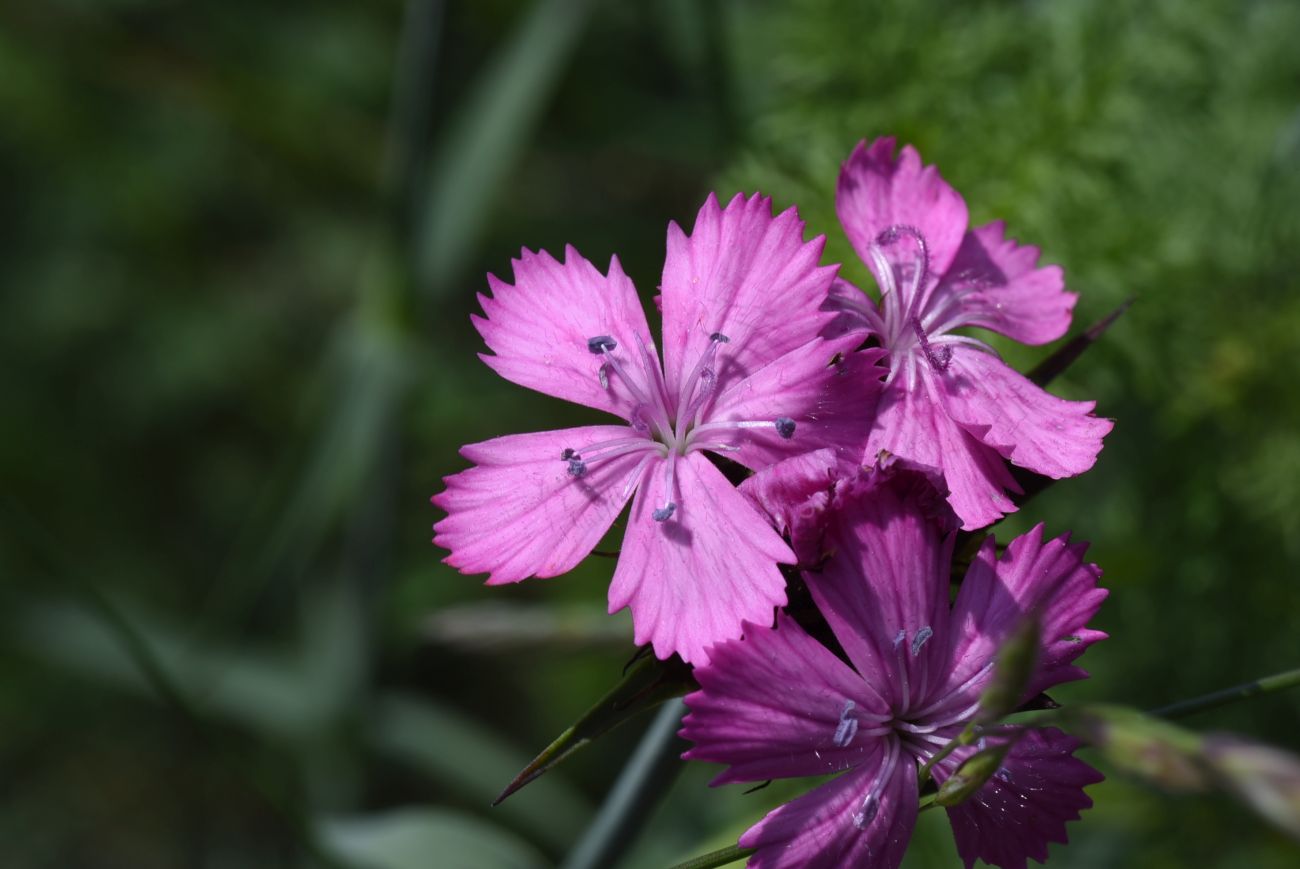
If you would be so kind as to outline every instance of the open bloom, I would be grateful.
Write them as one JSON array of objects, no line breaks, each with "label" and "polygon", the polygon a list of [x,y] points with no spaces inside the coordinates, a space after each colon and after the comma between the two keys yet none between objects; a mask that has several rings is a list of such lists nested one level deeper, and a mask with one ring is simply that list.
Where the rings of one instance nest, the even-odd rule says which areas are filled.
[{"label": "open bloom", "polygon": [[824,238],[803,242],[803,226],[792,208],[773,219],[768,198],[734,198],[725,209],[710,195],[689,237],[670,223],[661,289],[664,341],[662,366],[633,285],[614,258],[606,276],[569,247],[564,262],[526,251],[514,263],[514,286],[489,276],[492,297],[479,296],[486,317],[473,320],[493,354],[481,358],[503,377],[532,389],[612,413],[624,422],[496,438],[461,450],[476,466],[446,479],[446,490],[432,500],[449,514],[435,525],[435,543],[450,550],[447,562],[465,572],[488,572],[491,585],[565,573],[590,552],[635,492],[623,544],[609,593],[610,611],[631,607],[637,643],[651,642],[660,658],[676,652],[691,663],[703,662],[710,643],[739,635],[742,620],[770,621],[773,607],[785,602],[784,581],[777,566],[794,560],[784,541],[704,455],[711,450],[754,470],[802,451],[829,448],[856,462],[874,409],[880,371],[868,374],[879,354],[849,354],[856,341],[818,337],[834,314],[823,309],[836,268],[818,266]]},{"label": "open bloom", "polygon": [[1091,468],[1112,422],[1092,416],[1093,402],[1071,402],[1054,397],[1003,363],[986,343],[953,331],[963,327],[983,327],[1027,344],[1043,344],[1061,337],[1069,327],[1076,294],[1065,291],[1060,267],[1037,267],[1038,249],[1005,238],[1001,221],[969,230],[965,200],[909,145],[895,158],[893,138],[880,138],[869,147],[861,142],[841,169],[836,196],[836,210],[848,237],[877,280],[882,295],[878,305],[843,281],[832,292],[850,320],[867,327],[888,354],[889,374],[865,453],[868,463],[881,449],[943,470],[952,505],[967,529],[982,527],[1017,509],[1005,491],[1021,492],[1003,460],[1053,478],[1071,477]]},{"label": "open bloom", "polygon": [[[1042,649],[1021,702],[1061,682],[1087,675],[1071,662],[1103,634],[1085,627],[1105,596],[1096,567],[1083,561],[1084,547],[1061,538],[1043,542],[1041,526],[1012,541],[1000,559],[990,537],[971,565],[951,606],[949,594],[954,517],[928,475],[898,463],[834,485],[829,502],[787,515],[821,528],[829,556],[820,572],[804,572],[814,599],[850,664],[813,638],[788,616],[779,616],[776,628],[748,625],[743,639],[715,646],[709,664],[694,671],[702,689],[685,698],[690,710],[681,733],[696,744],[684,757],[730,765],[713,784],[842,773],[807,794],[776,809],[741,837],[741,846],[756,848],[751,867],[897,867],[917,818],[919,770],[975,716],[999,649],[1029,613],[1040,621]],[[969,800],[947,809],[960,855],[969,867],[977,858],[1002,867],[1024,867],[1028,856],[1043,861],[1050,841],[1065,841],[1065,824],[1092,803],[1082,789],[1102,777],[1071,754],[1078,743],[1057,730],[1028,731],[1012,747],[995,774]],[[932,776],[940,784],[980,747],[971,745],[933,764]]]}]

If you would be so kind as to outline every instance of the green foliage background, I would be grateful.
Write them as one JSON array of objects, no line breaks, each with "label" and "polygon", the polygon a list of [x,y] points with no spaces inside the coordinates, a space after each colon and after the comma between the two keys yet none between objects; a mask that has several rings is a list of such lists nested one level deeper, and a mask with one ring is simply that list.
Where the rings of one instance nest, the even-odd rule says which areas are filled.
[{"label": "green foliage background", "polygon": [[[913,143],[965,194],[976,222],[998,218],[1067,271],[1081,328],[1131,296],[1133,309],[1055,388],[1118,420],[1095,472],[1052,488],[1004,526],[1008,535],[1039,521],[1089,540],[1113,593],[1098,621],[1113,637],[1085,658],[1095,677],[1058,695],[1154,706],[1297,664],[1300,602],[1300,271],[1300,6],[1287,0],[1009,3],[533,0],[181,4],[157,0],[53,0],[0,10],[0,159],[3,163],[0,413],[0,833],[7,865],[22,867],[545,866],[563,858],[637,740],[636,726],[614,734],[495,810],[486,806],[515,771],[614,681],[631,651],[629,621],[602,614],[611,561],[594,558],[566,578],[489,590],[445,567],[428,541],[440,477],[461,469],[460,443],[593,418],[490,376],[467,318],[489,270],[507,278],[517,248],[576,246],[600,265],[616,252],[647,298],[657,283],[667,220],[689,224],[706,191],[760,190],[799,210],[852,280],[871,286],[833,219],[837,166],[857,140],[890,133]],[[1219,797],[1170,798],[1113,778],[1052,860],[1055,866],[1290,866],[1295,846]],[[710,770],[688,768],[646,823],[623,865],[652,868],[723,844],[797,788],[707,790]],[[1297,696],[1272,696],[1199,717],[1193,727],[1242,731],[1297,750]],[[943,818],[928,812],[907,865],[955,864]],[[1027,367],[1047,351],[1005,347],[1008,359]]]}]

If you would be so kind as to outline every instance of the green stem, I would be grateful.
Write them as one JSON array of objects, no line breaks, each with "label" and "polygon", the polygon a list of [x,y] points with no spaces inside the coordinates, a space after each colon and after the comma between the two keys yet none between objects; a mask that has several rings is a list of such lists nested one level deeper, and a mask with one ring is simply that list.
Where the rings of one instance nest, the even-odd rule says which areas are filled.
[{"label": "green stem", "polygon": [[746,858],[754,853],[756,849],[750,848],[743,848],[738,845],[732,845],[691,859],[671,867],[671,869],[711,869],[729,864]]},{"label": "green stem", "polygon": [[1155,709],[1148,713],[1154,716],[1171,719],[1182,718],[1261,694],[1270,693],[1300,686],[1300,668],[1298,668],[1255,680]]},{"label": "green stem", "polygon": [[673,699],[666,702],[657,714],[615,783],[603,806],[583,836],[562,864],[563,869],[595,869],[616,864],[618,858],[632,843],[642,823],[648,818],[655,802],[667,789],[681,767],[680,755],[689,745],[676,734],[686,707],[680,699]]}]

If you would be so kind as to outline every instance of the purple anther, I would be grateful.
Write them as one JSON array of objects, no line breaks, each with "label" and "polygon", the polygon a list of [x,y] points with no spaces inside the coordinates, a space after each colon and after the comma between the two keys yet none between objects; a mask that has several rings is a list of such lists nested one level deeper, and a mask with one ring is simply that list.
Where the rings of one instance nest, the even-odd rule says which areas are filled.
[{"label": "purple anther", "polygon": [[674,502],[669,502],[663,507],[652,510],[652,518],[657,522],[663,522],[669,519],[674,513],[676,506]]},{"label": "purple anther", "polygon": [[587,345],[590,352],[598,355],[604,352],[613,350],[617,347],[617,343],[611,336],[605,335],[599,335],[588,339]]},{"label": "purple anther", "polygon": [[774,422],[775,429],[781,438],[788,440],[793,437],[796,429],[796,424],[794,420],[788,417],[778,417]]}]

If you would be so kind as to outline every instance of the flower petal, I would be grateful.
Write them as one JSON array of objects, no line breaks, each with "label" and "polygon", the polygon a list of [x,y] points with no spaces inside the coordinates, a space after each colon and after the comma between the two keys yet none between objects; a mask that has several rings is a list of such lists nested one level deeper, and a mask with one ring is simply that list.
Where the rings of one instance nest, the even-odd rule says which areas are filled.
[{"label": "flower petal", "polygon": [[665,374],[670,393],[675,393],[709,345],[711,333],[723,333],[729,341],[719,353],[718,386],[720,390],[758,370],[764,365],[813,339],[834,314],[820,310],[838,266],[818,266],[825,240],[822,235],[810,242],[803,242],[803,224],[793,207],[772,218],[770,199],[755,194],[747,199],[738,194],[723,210],[711,193],[698,214],[692,234],[687,237],[675,223],[669,225],[666,258],[662,280]]},{"label": "flower petal", "polygon": [[1069,328],[1077,295],[1065,290],[1062,269],[1058,266],[1037,267],[1038,247],[1018,245],[1014,240],[1004,238],[1004,222],[996,221],[966,233],[953,262],[929,301],[929,310],[923,314],[926,331],[942,333],[963,326],[978,326],[998,332],[1025,344],[1040,345],[1060,338]]},{"label": "flower petal", "polygon": [[[786,602],[785,581],[776,563],[793,563],[794,555],[767,522],[701,453],[677,458],[675,490],[670,498],[662,463],[646,470],[631,510],[624,542],[609,592],[609,612],[631,607],[637,644],[652,643],[657,657],[666,658],[676,652],[693,665],[707,663],[709,645],[741,636],[742,621],[771,624],[773,608]],[[671,500],[676,506],[667,521],[654,521],[652,512]]]},{"label": "flower petal", "polygon": [[477,466],[444,479],[447,489],[431,500],[449,514],[434,526],[434,543],[451,551],[445,561],[465,573],[489,572],[488,584],[512,583],[531,576],[550,577],[569,571],[595,547],[631,495],[629,485],[640,462],[652,452],[632,453],[593,464],[582,478],[571,477],[561,456],[562,450],[637,434],[625,426],[591,426],[562,430],[506,436],[464,447],[460,452]]},{"label": "flower petal", "polygon": [[818,338],[766,365],[718,395],[704,420],[705,424],[741,420],[765,420],[788,419],[796,423],[791,438],[782,438],[776,427],[722,430],[699,436],[701,441],[735,444],[741,449],[726,456],[756,471],[795,454],[831,447],[846,465],[856,465],[875,414],[885,368],[876,365],[882,353],[878,350],[852,352],[861,342],[861,335],[850,335],[829,341]]},{"label": "flower petal", "polygon": [[614,338],[620,357],[644,387],[644,378],[637,336],[653,355],[655,346],[647,327],[644,312],[633,284],[623,272],[616,256],[612,259],[606,277],[569,245],[563,265],[545,252],[533,253],[525,249],[514,263],[514,286],[488,275],[492,296],[478,295],[486,317],[472,316],[473,323],[495,355],[481,354],[482,360],[505,379],[543,393],[629,418],[637,403],[620,377],[607,372],[605,388],[599,375],[603,359],[589,348],[589,339],[604,336]]},{"label": "flower petal", "polygon": [[[1083,788],[1103,780],[1101,773],[1071,755],[1080,743],[1056,729],[1029,730],[1011,750],[998,773],[968,800],[947,810],[960,857],[970,869],[977,859],[1004,869],[1025,869],[1028,857],[1043,863],[1048,857],[1048,842],[1067,843],[1066,823],[1080,818],[1080,811],[1093,805]],[[935,767],[935,779],[942,782],[971,751],[967,748]]]},{"label": "flower petal", "polygon": [[1109,592],[1097,586],[1101,573],[1096,565],[1084,562],[1087,543],[1071,544],[1067,535],[1044,542],[1042,523],[1012,541],[998,560],[993,538],[987,539],[968,570],[954,604],[949,635],[949,685],[963,687],[946,705],[953,708],[975,702],[990,676],[971,679],[993,659],[1004,642],[1030,613],[1039,620],[1042,643],[1039,665],[1025,695],[1025,700],[1059,683],[1087,675],[1071,665],[1074,659],[1105,634],[1085,627]]},{"label": "flower petal", "polygon": [[942,643],[929,640],[945,636],[948,614],[948,585],[956,520],[934,484],[934,476],[895,460],[838,488],[825,545],[836,554],[817,572],[805,571],[805,578],[814,599],[852,663],[898,714],[904,714],[931,686],[939,683],[938,665],[945,663]]},{"label": "flower petal", "polygon": [[739,491],[756,507],[767,515],[778,532],[789,535],[792,547],[802,566],[811,567],[822,562],[824,552],[822,541],[828,519],[826,514],[836,482],[840,475],[843,464],[833,449],[821,449],[784,460],[759,471],[740,484]]},{"label": "flower petal", "polygon": [[[922,288],[923,295],[947,271],[957,252],[969,224],[965,201],[939,174],[935,166],[923,166],[920,155],[911,145],[905,145],[898,156],[894,156],[895,138],[879,138],[869,146],[864,141],[859,143],[841,169],[836,194],[836,211],[848,237],[862,260],[876,271],[870,249],[883,231],[896,226],[912,227],[920,232],[926,243],[930,278]],[[883,275],[876,275],[882,289],[888,285]],[[904,297],[905,310],[914,300]],[[918,310],[923,310],[924,299],[917,300]]]},{"label": "flower petal", "polygon": [[775,629],[747,623],[744,638],[719,644],[711,648],[709,664],[693,671],[702,689],[686,697],[689,712],[680,734],[695,743],[683,758],[730,765],[711,784],[819,775],[841,771],[864,762],[879,749],[881,725],[890,713],[856,673],[819,642],[811,638],[792,618],[780,613]]},{"label": "flower petal", "polygon": [[918,810],[917,769],[906,755],[900,758],[896,741],[891,740],[871,761],[820,786],[805,795],[775,809],[739,838],[740,847],[759,849],[746,864],[753,869],[840,869],[844,867],[870,867],[874,869],[894,869],[900,864],[915,826]]},{"label": "flower petal", "polygon": [[953,345],[949,367],[936,379],[939,397],[947,413],[982,442],[1020,466],[1056,479],[1077,475],[1091,469],[1102,446],[1102,439],[1113,427],[1112,421],[1092,415],[1095,402],[1068,401],[1051,395],[989,353],[963,345]]},{"label": "flower petal", "polygon": [[868,439],[864,461],[870,461],[882,450],[941,470],[949,491],[949,501],[967,530],[983,527],[1016,510],[1016,505],[1006,496],[1005,491],[1021,492],[998,452],[979,441],[973,433],[955,423],[938,403],[928,369],[921,368],[916,387],[909,389],[901,377],[887,386],[879,401],[877,419]]}]

